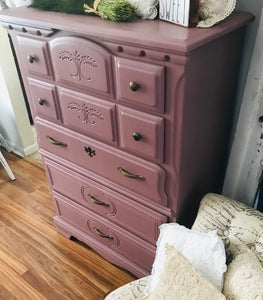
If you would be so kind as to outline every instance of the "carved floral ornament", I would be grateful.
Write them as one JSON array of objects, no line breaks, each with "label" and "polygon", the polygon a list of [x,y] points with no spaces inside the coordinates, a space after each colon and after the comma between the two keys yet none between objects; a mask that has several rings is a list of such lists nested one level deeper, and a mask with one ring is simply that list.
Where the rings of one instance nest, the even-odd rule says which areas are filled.
[{"label": "carved floral ornament", "polygon": [[91,57],[92,56],[86,55],[82,55],[76,50],[75,50],[72,52],[65,50],[64,50],[59,53],[59,59],[63,61],[67,61],[71,62],[75,64],[76,70],[75,74],[70,73],[72,77],[76,77],[80,81],[83,79],[89,81],[91,80],[91,76],[86,77],[83,73],[82,66],[83,65],[89,65],[93,68],[97,68],[98,66],[96,60]]},{"label": "carved floral ornament", "polygon": [[85,104],[79,105],[81,104],[75,103],[69,103],[68,105],[68,109],[70,110],[74,110],[79,113],[79,114],[78,118],[84,123],[92,125],[96,125],[96,120],[94,119],[103,120],[104,120],[104,115],[100,112],[94,108],[90,108]]}]

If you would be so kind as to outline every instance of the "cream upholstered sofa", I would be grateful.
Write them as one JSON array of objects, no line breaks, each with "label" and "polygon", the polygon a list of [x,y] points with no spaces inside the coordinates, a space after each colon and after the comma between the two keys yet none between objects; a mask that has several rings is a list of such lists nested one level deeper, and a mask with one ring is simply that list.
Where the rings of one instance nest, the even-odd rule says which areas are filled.
[{"label": "cream upholstered sofa", "polygon": [[[228,268],[224,276],[224,287],[222,292],[227,300],[259,300],[263,299],[263,214],[260,212],[239,202],[227,198],[217,194],[209,193],[202,199],[196,219],[192,227],[193,230],[201,232],[208,232],[216,229],[218,234],[224,243]],[[115,290],[108,295],[104,300],[131,300],[144,298],[144,291],[149,277],[144,277],[123,286]]]}]

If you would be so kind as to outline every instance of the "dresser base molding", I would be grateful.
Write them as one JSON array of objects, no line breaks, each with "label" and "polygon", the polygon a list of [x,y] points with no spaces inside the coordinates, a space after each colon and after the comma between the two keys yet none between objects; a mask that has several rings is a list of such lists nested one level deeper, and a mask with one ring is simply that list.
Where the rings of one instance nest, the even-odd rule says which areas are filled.
[{"label": "dresser base molding", "polygon": [[124,257],[114,251],[88,236],[84,233],[75,227],[68,223],[58,217],[54,217],[54,222],[56,225],[56,230],[61,234],[66,237],[70,239],[74,238],[84,243],[89,246],[98,253],[111,263],[115,265],[123,268],[129,271],[133,274],[139,278],[149,275],[150,271],[145,270],[131,261]]}]

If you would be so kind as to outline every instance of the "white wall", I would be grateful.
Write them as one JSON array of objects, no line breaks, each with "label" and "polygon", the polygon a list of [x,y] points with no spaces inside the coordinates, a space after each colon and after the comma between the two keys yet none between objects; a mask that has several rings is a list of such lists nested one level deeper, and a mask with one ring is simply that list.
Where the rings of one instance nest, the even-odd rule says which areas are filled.
[{"label": "white wall", "polygon": [[21,156],[28,155],[38,150],[38,148],[35,142],[31,126],[28,117],[19,79],[13,57],[6,30],[0,25],[0,43],[1,47],[0,64],[1,71],[0,84],[0,132],[5,135],[7,142],[12,150],[13,151]]},{"label": "white wall", "polygon": [[[262,28],[263,24],[263,15],[262,13],[263,1],[253,0],[247,1],[239,0],[238,5],[240,9],[252,12],[256,17],[255,22],[250,25],[247,32],[243,61],[241,70],[235,115],[235,119],[232,132],[233,136],[233,142],[230,154],[223,190],[224,195],[248,204],[253,206],[262,171],[263,158],[261,137],[262,131],[262,126],[258,121],[259,116],[263,114],[262,108],[263,104],[263,50],[263,32]],[[250,58],[253,53],[252,60]]]},{"label": "white wall", "polygon": [[23,154],[23,147],[22,143],[16,123],[14,112],[11,103],[9,95],[3,74],[3,72],[1,66],[0,67],[0,132],[4,137],[7,143],[11,149],[18,153]]},{"label": "white wall", "polygon": [[237,96],[235,113],[234,117],[233,126],[232,137],[234,134],[239,114],[242,101],[243,101],[243,95],[246,84],[247,76],[250,65],[257,33],[261,16],[262,9],[263,5],[263,0],[237,0],[236,10],[250,12],[255,16],[255,21],[248,25],[246,35],[243,52],[243,57],[241,66]]}]

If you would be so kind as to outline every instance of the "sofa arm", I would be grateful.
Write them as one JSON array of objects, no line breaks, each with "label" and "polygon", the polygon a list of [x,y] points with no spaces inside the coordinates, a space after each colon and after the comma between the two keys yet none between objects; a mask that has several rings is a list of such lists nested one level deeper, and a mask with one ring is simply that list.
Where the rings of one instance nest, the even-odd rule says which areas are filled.
[{"label": "sofa arm", "polygon": [[225,197],[221,195],[209,193],[201,201],[197,216],[192,228],[194,230],[203,232],[207,232],[213,230],[217,230],[218,234],[222,239],[225,246],[227,257],[227,263],[231,262],[233,255],[240,252],[240,248],[245,244],[253,251],[254,251],[263,266],[263,214],[255,209],[237,201]]},{"label": "sofa arm", "polygon": [[140,299],[144,296],[144,292],[149,276],[135,280],[117,289],[112,292],[107,296],[106,296],[105,300],[133,300]]}]

